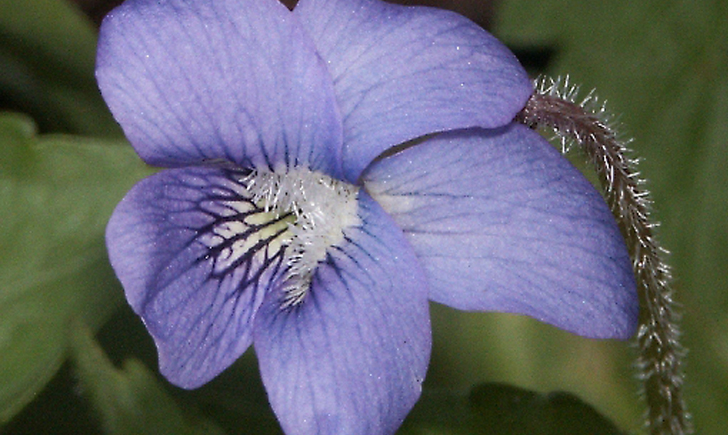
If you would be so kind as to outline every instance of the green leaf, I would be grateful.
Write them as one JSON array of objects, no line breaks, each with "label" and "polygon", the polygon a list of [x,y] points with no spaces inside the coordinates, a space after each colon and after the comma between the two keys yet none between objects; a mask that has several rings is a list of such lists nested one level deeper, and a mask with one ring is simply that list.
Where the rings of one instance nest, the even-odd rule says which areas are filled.
[{"label": "green leaf", "polygon": [[432,392],[426,389],[421,399],[406,421],[401,434],[460,434],[487,433],[493,435],[561,435],[568,434],[619,435],[624,434],[615,425],[573,394],[562,392],[543,394],[502,383],[484,383],[474,387],[468,394],[460,394],[446,391]]},{"label": "green leaf", "polygon": [[612,435],[624,434],[614,424],[597,412],[594,408],[582,401],[575,395],[565,392],[554,392],[544,395],[505,384],[482,384],[471,390],[470,401],[483,427],[492,427],[493,433],[533,435],[568,434]]},{"label": "green leaf", "polygon": [[121,303],[123,294],[108,263],[103,238],[105,225],[115,205],[134,182],[151,172],[123,141],[111,142],[76,138],[68,136],[35,136],[35,125],[22,115],[0,114],[0,244],[4,252],[0,259],[0,397],[0,424],[5,423],[36,395],[53,375],[66,357],[70,321],[79,320],[97,329]]},{"label": "green leaf", "polygon": [[182,435],[205,434],[213,435],[222,434],[222,430],[207,420],[192,416],[191,412],[185,412],[163,388],[152,373],[137,359],[128,359],[121,370],[116,369],[93,338],[92,332],[78,322],[74,326],[73,341],[73,356],[84,393],[91,401],[101,418],[102,425],[106,433],[138,435],[177,434]]},{"label": "green leaf", "polygon": [[120,137],[121,133],[102,100],[94,76],[96,41],[96,32],[92,25],[69,1],[57,0],[0,0],[0,94],[0,102],[12,109],[30,114],[44,131]]}]

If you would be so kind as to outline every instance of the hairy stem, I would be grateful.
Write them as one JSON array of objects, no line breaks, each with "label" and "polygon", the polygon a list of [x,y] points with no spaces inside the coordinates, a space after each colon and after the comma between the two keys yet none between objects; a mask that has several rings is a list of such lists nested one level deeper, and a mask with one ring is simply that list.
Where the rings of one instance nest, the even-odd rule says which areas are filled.
[{"label": "hairy stem", "polygon": [[688,434],[693,432],[690,418],[685,406],[682,391],[683,382],[682,361],[685,352],[679,341],[678,316],[670,287],[671,276],[669,267],[662,258],[667,252],[659,246],[654,236],[655,223],[650,221],[649,211],[651,203],[648,192],[643,188],[644,182],[635,168],[637,161],[626,156],[629,151],[610,125],[610,120],[603,105],[599,105],[592,92],[580,101],[576,101],[577,88],[569,85],[567,79],[542,79],[536,82],[536,91],[516,119],[533,127],[546,127],[552,129],[562,141],[564,153],[572,143],[578,144],[592,162],[604,189],[604,195],[617,220],[630,252],[639,292],[640,314],[637,342],[639,353],[637,364],[647,406],[646,423],[651,435]]}]

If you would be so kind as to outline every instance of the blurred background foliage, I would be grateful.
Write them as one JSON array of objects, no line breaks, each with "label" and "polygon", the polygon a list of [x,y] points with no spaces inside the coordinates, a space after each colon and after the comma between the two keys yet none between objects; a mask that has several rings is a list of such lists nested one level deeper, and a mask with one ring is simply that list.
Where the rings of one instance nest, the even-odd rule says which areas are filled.
[{"label": "blurred background foliage", "polygon": [[[214,381],[197,391],[179,391],[157,375],[155,350],[141,323],[127,306],[105,256],[103,228],[114,206],[132,184],[150,173],[125,142],[98,93],[93,75],[97,24],[114,3],[104,0],[0,0],[0,248],[0,433],[277,433],[279,428],[267,404],[253,355],[249,353]],[[728,18],[728,4],[722,0],[617,0],[603,3],[572,0],[503,0],[497,3],[478,0],[427,0],[418,3],[453,8],[491,30],[517,53],[532,74],[568,75],[586,91],[595,88],[621,122],[623,135],[635,138],[632,146],[655,199],[654,215],[662,224],[659,234],[674,267],[676,297],[683,310],[684,343],[688,347],[686,393],[698,433],[721,434],[728,425],[728,255]],[[434,354],[423,397],[403,427],[402,433],[640,433],[643,409],[632,364],[636,352],[628,343],[582,339],[521,316],[461,312],[433,305]]]}]

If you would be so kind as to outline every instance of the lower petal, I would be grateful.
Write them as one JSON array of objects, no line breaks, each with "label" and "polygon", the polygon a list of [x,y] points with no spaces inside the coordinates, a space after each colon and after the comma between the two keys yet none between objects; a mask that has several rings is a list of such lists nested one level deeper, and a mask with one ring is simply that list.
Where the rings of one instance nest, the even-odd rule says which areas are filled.
[{"label": "lower petal", "polygon": [[575,333],[593,338],[629,338],[637,325],[638,304],[630,258],[613,217],[602,197],[578,171],[538,134],[519,124],[497,130],[475,130],[440,135],[375,163],[365,175],[367,189],[403,229],[428,275],[432,300],[461,309],[511,312],[525,314]]},{"label": "lower petal", "polygon": [[396,225],[365,192],[360,192],[361,227],[345,230],[346,240],[342,246],[329,248],[327,259],[318,264],[307,299],[300,305],[287,309],[281,309],[280,294],[272,293],[266,299],[255,320],[255,346],[263,379],[273,408],[286,433],[391,433],[398,427],[419,397],[429,359],[431,339],[425,279],[414,254]]}]

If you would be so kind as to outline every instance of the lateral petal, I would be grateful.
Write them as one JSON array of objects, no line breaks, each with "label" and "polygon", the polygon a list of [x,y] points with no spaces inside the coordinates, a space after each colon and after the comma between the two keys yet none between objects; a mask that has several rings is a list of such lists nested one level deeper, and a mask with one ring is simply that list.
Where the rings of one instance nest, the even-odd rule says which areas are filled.
[{"label": "lateral petal", "polygon": [[582,174],[536,133],[521,125],[514,124],[498,130],[475,130],[440,135],[373,164],[365,175],[365,186],[403,229],[428,274],[432,300],[464,310],[500,311],[524,314],[580,335],[597,338],[628,338],[634,333],[637,323],[638,303],[631,263],[623,239],[605,202]]},{"label": "lateral petal", "polygon": [[240,183],[244,173],[223,168],[191,167],[163,171],[139,182],[117,206],[108,224],[106,238],[111,263],[124,288],[130,305],[142,318],[159,350],[160,372],[173,383],[184,388],[194,388],[206,383],[235,361],[249,346],[252,340],[252,320],[268,288],[278,275],[285,249],[279,243],[288,225],[255,206]]}]

